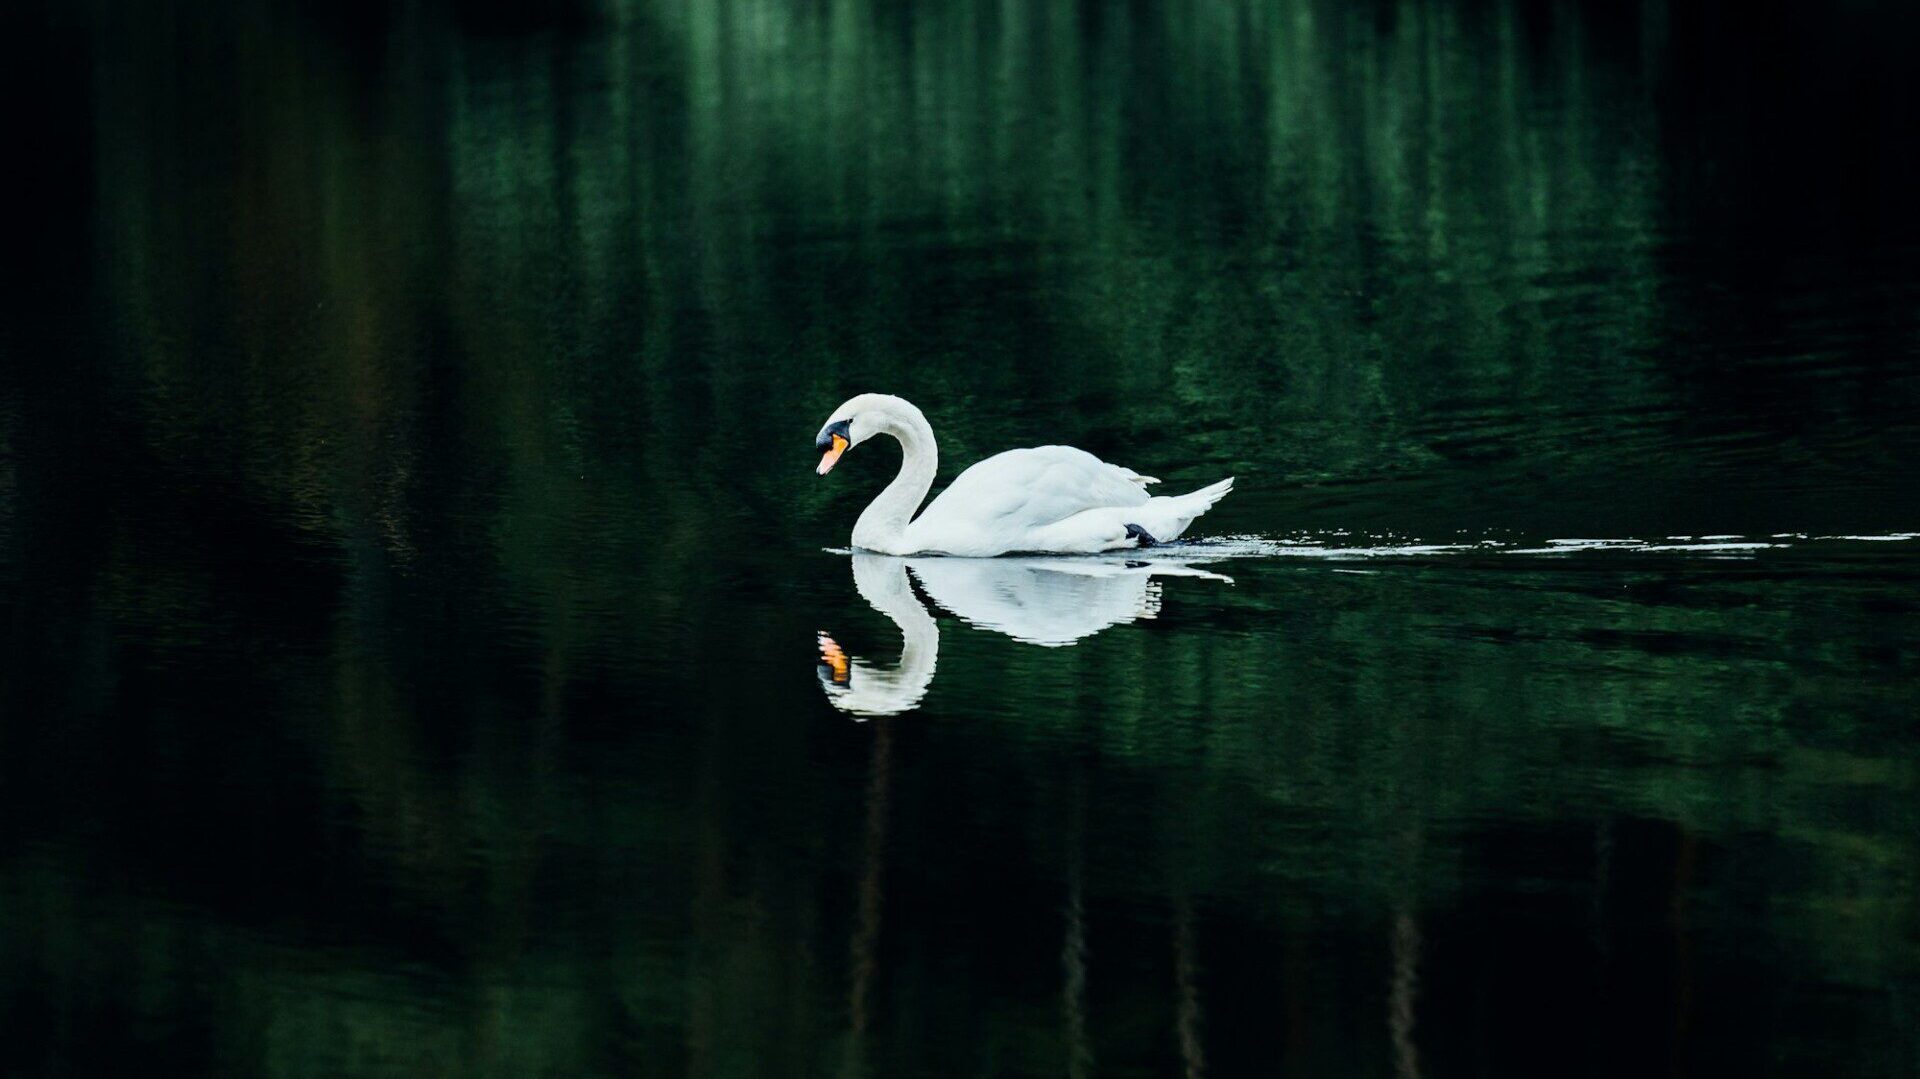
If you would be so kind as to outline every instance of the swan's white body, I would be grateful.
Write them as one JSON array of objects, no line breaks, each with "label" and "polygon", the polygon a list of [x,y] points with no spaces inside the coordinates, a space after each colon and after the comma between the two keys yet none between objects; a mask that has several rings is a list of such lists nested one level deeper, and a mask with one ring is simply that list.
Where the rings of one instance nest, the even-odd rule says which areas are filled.
[{"label": "swan's white body", "polygon": [[931,427],[919,409],[903,399],[885,394],[862,394],[836,408],[816,443],[827,451],[818,470],[824,475],[845,449],[882,433],[899,440],[904,454],[899,474],[856,520],[851,541],[856,548],[890,555],[937,554],[984,557],[1013,553],[1095,553],[1174,539],[1233,487],[1231,477],[1185,495],[1150,497],[1145,487],[1158,481],[1071,447],[1053,445],[1004,451],[966,468],[917,518],[912,515],[931,488],[937,469],[937,451]]}]

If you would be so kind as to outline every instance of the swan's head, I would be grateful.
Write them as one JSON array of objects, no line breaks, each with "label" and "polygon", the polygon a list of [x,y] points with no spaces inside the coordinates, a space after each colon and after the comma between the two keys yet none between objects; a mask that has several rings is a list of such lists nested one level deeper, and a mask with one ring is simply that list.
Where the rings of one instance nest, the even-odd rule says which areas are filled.
[{"label": "swan's head", "polygon": [[820,475],[827,474],[847,450],[891,427],[902,410],[913,408],[902,399],[887,394],[861,394],[850,399],[836,408],[817,436],[815,449],[823,453],[816,471]]}]

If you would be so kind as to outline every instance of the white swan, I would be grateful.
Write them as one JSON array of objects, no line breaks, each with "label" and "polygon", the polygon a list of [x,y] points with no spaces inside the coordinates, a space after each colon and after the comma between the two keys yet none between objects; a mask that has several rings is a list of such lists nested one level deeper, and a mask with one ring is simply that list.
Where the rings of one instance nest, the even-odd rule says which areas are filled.
[{"label": "white swan", "polygon": [[1156,617],[1162,600],[1156,577],[1177,576],[1233,583],[1231,578],[1173,559],[1031,559],[899,558],[856,552],[851,558],[855,589],[870,605],[900,628],[903,642],[899,663],[887,667],[850,656],[828,633],[818,634],[820,683],[833,707],[859,717],[893,715],[913,710],[925,696],[934,676],[940,644],[938,623],[913,592],[908,570],[935,604],[973,626],[1046,647],[1063,647],[1113,626]]},{"label": "white swan", "polygon": [[863,393],[838,406],[815,439],[823,454],[816,472],[825,476],[846,450],[882,433],[902,443],[903,459],[898,475],[856,520],[852,535],[853,547],[889,555],[938,554],[985,557],[1013,553],[1088,553],[1143,546],[1174,539],[1233,487],[1231,477],[1184,495],[1149,497],[1144,487],[1158,481],[1071,447],[1053,445],[1004,451],[966,468],[916,519],[912,515],[930,489],[937,470],[937,453],[932,429],[919,409],[900,397]]}]

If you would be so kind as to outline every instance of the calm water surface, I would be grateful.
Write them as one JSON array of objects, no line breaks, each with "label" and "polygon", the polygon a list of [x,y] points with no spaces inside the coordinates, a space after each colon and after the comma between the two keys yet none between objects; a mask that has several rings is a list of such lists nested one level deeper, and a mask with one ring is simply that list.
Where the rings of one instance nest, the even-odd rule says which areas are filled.
[{"label": "calm water surface", "polygon": [[[1914,17],[1893,5],[1785,12],[1740,4],[890,3],[844,0],[229,5],[25,5],[5,16],[0,81],[18,110],[0,326],[0,1069],[10,1074],[437,1075],[1915,1075],[1920,1058],[1920,241]],[[1183,487],[1239,476],[1192,545],[1116,562],[891,560],[844,552],[853,518],[897,466],[890,446],[866,445],[816,480],[811,438],[835,402],[869,388],[915,399],[940,435],[944,474],[1008,445],[1069,441]]]}]

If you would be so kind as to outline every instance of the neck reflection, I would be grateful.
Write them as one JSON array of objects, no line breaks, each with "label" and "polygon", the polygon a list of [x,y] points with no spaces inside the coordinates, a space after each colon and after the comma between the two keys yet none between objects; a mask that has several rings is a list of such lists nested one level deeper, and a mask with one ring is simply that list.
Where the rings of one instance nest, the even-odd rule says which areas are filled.
[{"label": "neck reflection", "polygon": [[1083,557],[992,558],[897,557],[858,552],[850,556],[855,586],[863,600],[898,626],[904,639],[899,661],[887,666],[851,656],[826,632],[818,634],[820,681],[831,705],[859,718],[900,714],[917,708],[930,687],[938,660],[938,624],[912,588],[915,580],[934,604],[971,625],[1043,647],[1064,647],[1113,626],[1156,616],[1162,603],[1158,576],[1194,577],[1230,583],[1232,579],[1168,557],[1150,560]]}]

